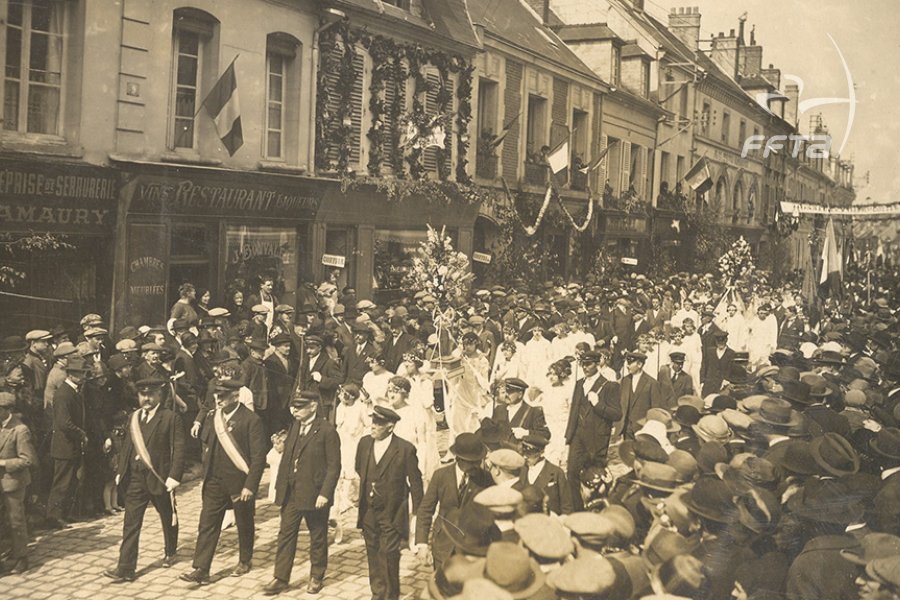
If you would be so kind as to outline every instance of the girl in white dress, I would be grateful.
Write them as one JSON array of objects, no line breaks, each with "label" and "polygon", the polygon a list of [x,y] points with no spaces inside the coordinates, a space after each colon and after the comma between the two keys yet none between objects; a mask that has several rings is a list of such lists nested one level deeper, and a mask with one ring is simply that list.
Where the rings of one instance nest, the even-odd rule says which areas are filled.
[{"label": "girl in white dress", "polygon": [[385,361],[384,357],[380,355],[369,359],[368,363],[371,370],[364,375],[362,381],[362,388],[366,396],[370,399],[385,397],[389,381],[395,375],[385,367]]},{"label": "girl in white dress", "polygon": [[421,407],[425,416],[425,438],[424,447],[417,448],[423,480],[426,485],[434,471],[440,464],[440,457],[437,439],[437,423],[434,408],[434,381],[422,373],[423,359],[415,353],[406,353],[403,358],[397,373],[409,381],[411,388],[409,395],[409,403]]},{"label": "girl in white dress", "polygon": [[747,329],[747,325],[744,317],[740,313],[736,304],[731,303],[727,305],[726,314],[719,319],[717,323],[722,330],[728,333],[728,346],[735,351],[746,351]]},{"label": "girl in white dress", "polygon": [[348,383],[339,387],[335,418],[337,431],[340,439],[341,459],[341,471],[335,493],[334,517],[337,522],[335,537],[335,543],[341,543],[343,539],[341,516],[346,512],[355,508],[358,497],[359,477],[355,470],[355,459],[358,441],[368,432],[370,424],[370,404],[360,399],[360,389],[356,384]]},{"label": "girl in white dress", "polygon": [[575,383],[572,377],[572,368],[570,363],[564,359],[551,364],[546,374],[546,380],[541,387],[542,392],[539,401],[544,413],[547,425],[550,430],[551,436],[544,454],[547,460],[565,469],[567,453],[565,437],[565,431],[567,426],[571,401]]}]

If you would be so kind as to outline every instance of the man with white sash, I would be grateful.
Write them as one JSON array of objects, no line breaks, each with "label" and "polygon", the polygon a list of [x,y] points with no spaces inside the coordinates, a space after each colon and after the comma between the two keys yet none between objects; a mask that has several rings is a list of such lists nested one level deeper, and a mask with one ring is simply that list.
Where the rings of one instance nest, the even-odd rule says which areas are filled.
[{"label": "man with white sash", "polygon": [[165,568],[174,564],[178,537],[178,524],[174,501],[174,489],[180,485],[184,468],[184,430],[179,416],[173,411],[160,405],[169,391],[169,382],[157,375],[139,380],[136,385],[140,407],[132,413],[118,459],[118,473],[115,478],[119,486],[119,497],[124,498],[125,512],[122,542],[117,566],[103,573],[117,583],[134,581],[143,518],[147,505],[152,503],[160,516],[164,538],[165,554],[162,564]]},{"label": "man with white sash", "polygon": [[182,580],[201,585],[208,583],[210,570],[226,510],[234,509],[239,541],[239,562],[231,572],[231,576],[241,576],[250,571],[255,536],[255,499],[265,464],[267,440],[264,426],[260,417],[240,403],[238,394],[243,382],[229,379],[215,381],[216,408],[204,419],[199,438],[203,445],[203,469],[202,507],[199,520],[198,535],[193,562],[194,571],[181,575]]}]

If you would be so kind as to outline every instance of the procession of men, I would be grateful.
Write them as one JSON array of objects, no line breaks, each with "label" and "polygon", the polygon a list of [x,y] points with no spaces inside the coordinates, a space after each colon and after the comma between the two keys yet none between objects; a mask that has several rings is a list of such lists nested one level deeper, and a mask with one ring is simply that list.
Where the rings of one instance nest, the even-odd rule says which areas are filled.
[{"label": "procession of men", "polygon": [[[98,314],[85,315],[79,331],[34,330],[2,339],[3,377],[0,394],[3,574],[29,578],[31,548],[53,543],[54,533],[100,516],[123,518],[120,543],[103,575],[130,597],[139,592],[146,562],[177,570],[184,589],[211,585],[223,531],[236,530],[237,562],[220,567],[226,578],[272,571],[257,593],[319,593],[339,586],[342,575],[329,568],[329,555],[346,542],[343,527],[355,525],[363,542],[372,599],[427,598],[899,598],[900,590],[900,372],[897,270],[884,267],[865,284],[848,279],[842,298],[808,299],[789,283],[779,290],[759,286],[742,294],[720,288],[713,277],[681,273],[656,282],[643,275],[615,275],[606,280],[523,282],[474,289],[452,319],[442,319],[436,298],[423,291],[380,305],[347,289],[314,305],[254,304],[247,320],[219,307],[188,319],[174,318],[112,333]],[[145,512],[151,504],[161,524],[163,556],[141,551]],[[424,589],[405,589],[401,577],[401,556],[413,556],[432,573]],[[258,510],[270,502],[280,510],[276,539],[259,539]],[[200,496],[197,520],[178,514],[179,496]],[[275,547],[274,564],[253,559],[256,547]],[[309,559],[309,572],[294,577],[294,565]]]}]

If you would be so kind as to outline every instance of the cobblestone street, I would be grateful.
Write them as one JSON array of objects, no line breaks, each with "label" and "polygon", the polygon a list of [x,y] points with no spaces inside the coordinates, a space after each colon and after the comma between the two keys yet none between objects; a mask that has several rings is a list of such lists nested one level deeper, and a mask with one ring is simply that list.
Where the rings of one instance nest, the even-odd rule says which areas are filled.
[{"label": "cobblestone street", "polygon": [[[162,568],[163,542],[158,518],[152,507],[148,508],[142,533],[137,578],[133,583],[113,584],[101,574],[104,570],[115,566],[122,530],[122,514],[76,524],[67,529],[41,535],[29,547],[31,568],[24,576],[5,576],[0,582],[3,598],[27,598],[31,600],[136,598],[150,600],[165,598],[203,599],[212,598],[264,598],[260,588],[272,579],[279,519],[279,509],[264,499],[257,502],[257,533],[252,572],[239,578],[228,575],[237,562],[237,532],[233,526],[222,533],[212,569],[210,584],[199,587],[179,580],[178,575],[190,571],[201,505],[200,480],[194,480],[180,487],[177,496],[180,524],[178,562],[171,568]],[[361,534],[355,527],[355,513],[347,513],[343,519],[345,539],[341,545],[330,544],[329,562],[324,589],[316,596],[307,595],[305,589],[309,566],[307,551],[309,540],[305,527],[301,532],[290,589],[280,596],[319,598],[325,600],[366,598],[370,596],[364,545]],[[401,561],[401,584],[404,597],[415,598],[431,569],[419,566],[411,554],[405,551]],[[259,489],[263,498],[268,487],[268,470]]]}]

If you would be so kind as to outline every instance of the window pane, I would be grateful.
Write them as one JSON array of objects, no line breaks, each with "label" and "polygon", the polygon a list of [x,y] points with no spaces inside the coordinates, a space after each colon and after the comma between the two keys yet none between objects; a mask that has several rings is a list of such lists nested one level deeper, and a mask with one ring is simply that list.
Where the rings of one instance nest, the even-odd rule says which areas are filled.
[{"label": "window pane", "polygon": [[4,129],[13,131],[18,129],[19,93],[19,85],[18,83],[7,80],[5,85],[4,100]]},{"label": "window pane", "polygon": [[51,3],[46,0],[32,0],[32,4],[31,19],[32,17],[31,30],[47,32],[52,31],[51,26],[52,11]]},{"label": "window pane", "polygon": [[16,25],[21,26],[23,22],[23,5],[19,2],[14,1],[8,3],[7,22],[11,25]]},{"label": "window pane", "polygon": [[6,76],[18,79],[20,78],[21,60],[22,33],[20,29],[7,28],[6,57]]},{"label": "window pane", "polygon": [[281,128],[282,109],[280,104],[270,103],[268,111],[268,128],[276,130]]},{"label": "window pane", "polygon": [[179,85],[196,86],[197,78],[197,59],[189,56],[179,55],[178,60],[177,82]]},{"label": "window pane", "polygon": [[195,113],[195,103],[196,93],[194,89],[179,87],[176,92],[176,101],[175,114],[179,117],[189,117],[192,119]]},{"label": "window pane", "polygon": [[32,33],[31,42],[29,72],[29,81],[59,85],[60,81],[61,51],[61,38],[44,34]]},{"label": "window pane", "polygon": [[267,156],[273,158],[281,157],[281,133],[277,131],[269,131],[267,135]]},{"label": "window pane", "polygon": [[206,225],[188,224],[173,224],[171,239],[171,255],[179,257],[206,257],[208,254],[208,229]]},{"label": "window pane", "polygon": [[195,33],[184,31],[178,31],[179,47],[179,54],[198,56],[199,54],[199,36]]},{"label": "window pane", "polygon": [[29,91],[27,126],[28,133],[57,134],[57,119],[59,108],[59,89],[54,87],[31,85]]},{"label": "window pane", "polygon": [[270,73],[279,74],[283,73],[283,57],[279,54],[273,53],[269,53],[270,67]]},{"label": "window pane", "polygon": [[269,76],[269,92],[271,100],[282,101],[283,95],[283,88],[282,90],[283,81],[282,77],[273,74]]},{"label": "window pane", "polygon": [[240,279],[249,286],[255,286],[260,276],[274,276],[276,281],[276,295],[282,290],[296,290],[300,247],[296,230],[289,228],[242,226],[229,225],[226,229],[226,253],[225,280],[230,283]]},{"label": "window pane", "polygon": [[193,148],[193,119],[175,118],[175,147],[188,148]]}]

